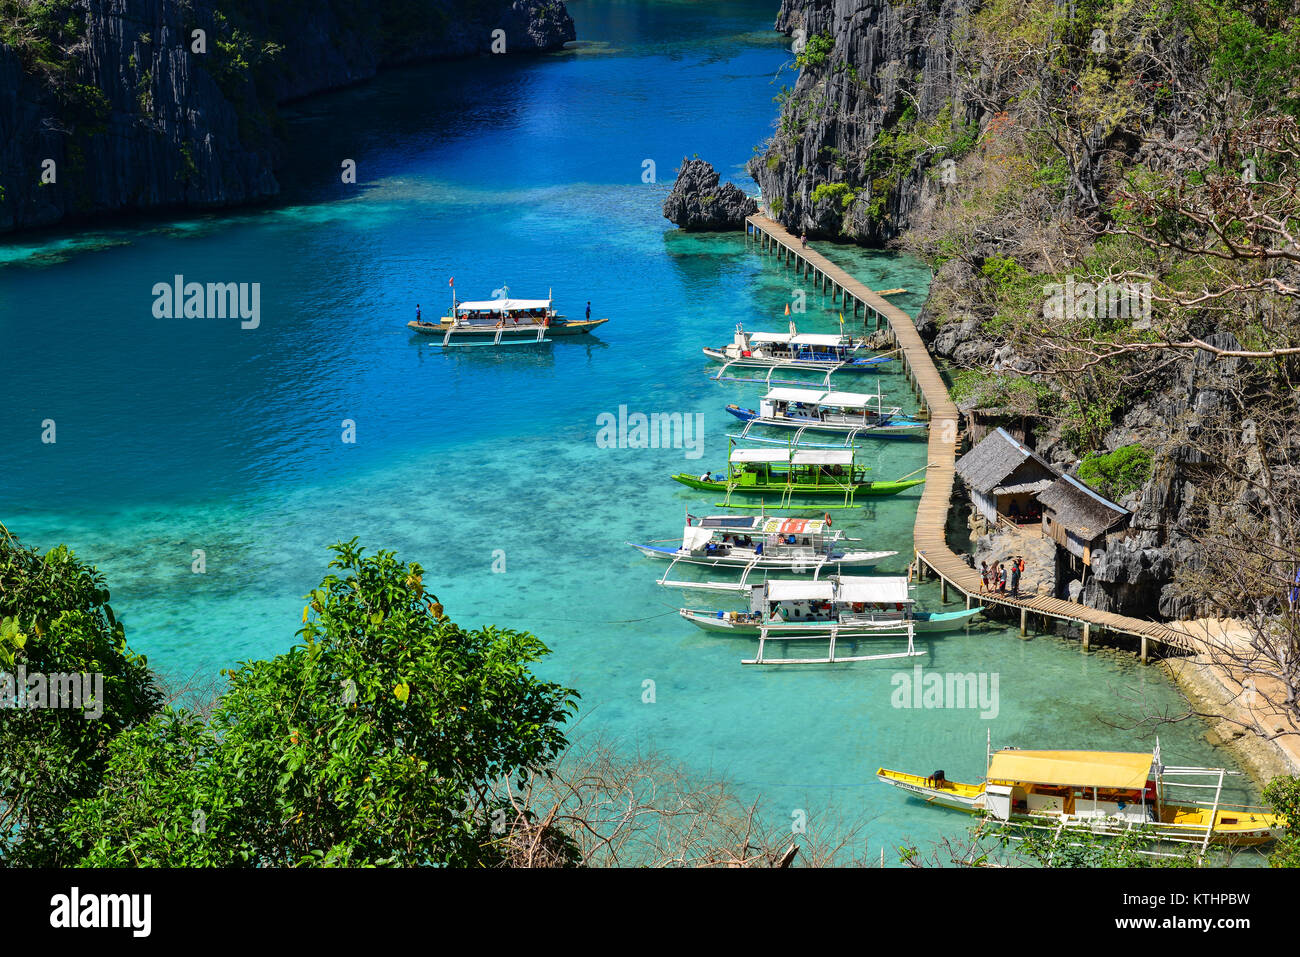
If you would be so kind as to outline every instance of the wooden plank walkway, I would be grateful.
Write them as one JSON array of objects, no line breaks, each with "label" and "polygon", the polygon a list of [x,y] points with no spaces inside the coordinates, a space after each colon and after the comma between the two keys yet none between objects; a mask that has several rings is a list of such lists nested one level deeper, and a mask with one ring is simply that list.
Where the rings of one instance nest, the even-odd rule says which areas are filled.
[{"label": "wooden plank walkway", "polygon": [[1122,616],[1056,598],[1035,595],[1015,598],[1006,595],[982,593],[980,575],[946,545],[946,528],[953,490],[961,416],[911,317],[788,232],[784,227],[763,215],[753,215],[746,219],[746,235],[754,235],[765,251],[771,251],[802,274],[832,288],[832,299],[851,300],[855,317],[862,308],[864,316],[888,324],[910,382],[930,419],[927,472],[914,526],[914,548],[918,575],[927,569],[942,580],[941,594],[946,602],[949,585],[966,596],[968,608],[972,602],[1018,608],[1021,612],[1021,633],[1026,634],[1028,614],[1074,622],[1083,625],[1083,647],[1088,648],[1093,627],[1141,638],[1143,661],[1148,659],[1148,643],[1153,641],[1193,653],[1202,650],[1193,636],[1157,622]]}]

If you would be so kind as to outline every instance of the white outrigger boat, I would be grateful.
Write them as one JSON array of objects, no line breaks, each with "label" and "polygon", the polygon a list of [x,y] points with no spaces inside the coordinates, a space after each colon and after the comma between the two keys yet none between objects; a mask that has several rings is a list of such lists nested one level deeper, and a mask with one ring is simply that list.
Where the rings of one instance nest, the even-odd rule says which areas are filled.
[{"label": "white outrigger boat", "polygon": [[[711,515],[696,520],[688,513],[680,544],[675,540],[661,540],[644,543],[627,542],[649,558],[669,560],[670,564],[658,583],[662,585],[719,590],[744,590],[750,573],[755,570],[780,570],[817,577],[825,570],[836,572],[849,568],[867,571],[880,559],[898,555],[897,551],[885,550],[873,551],[845,548],[843,543],[858,540],[846,538],[841,530],[833,529],[829,514],[821,520],[763,515]],[[740,583],[674,582],[667,577],[679,563],[688,565],[742,570]]]},{"label": "white outrigger boat", "polygon": [[555,336],[570,336],[588,333],[608,319],[568,320],[555,311],[552,298],[531,300],[509,298],[507,289],[507,297],[481,301],[457,302],[453,295],[451,312],[437,322],[411,321],[406,325],[418,334],[442,336],[442,347],[522,345],[551,342]]},{"label": "white outrigger boat", "polygon": [[793,441],[797,445],[804,431],[846,434],[846,442],[865,437],[905,437],[922,436],[928,431],[929,423],[904,416],[900,407],[884,407],[882,393],[870,394],[781,387],[772,389],[761,398],[759,410],[747,409],[733,404],[726,407],[726,411],[747,424],[737,438],[746,438],[751,427],[756,425],[798,429]]},{"label": "white outrigger boat", "polygon": [[[1059,831],[1076,826],[1102,836],[1114,836],[1142,828],[1161,841],[1199,845],[1202,856],[1209,845],[1258,845],[1274,839],[1283,825],[1278,816],[1261,809],[1222,804],[1224,779],[1239,772],[1208,768],[1164,766],[1158,740],[1152,753],[1075,750],[1031,750],[986,748],[985,780],[977,784],[948,781],[941,770],[928,777],[880,768],[876,778],[933,804],[980,815],[994,823],[1027,825]],[[1169,792],[1174,789],[1191,790],[1194,796],[1183,803],[1172,803]],[[1213,792],[1212,800],[1197,800],[1198,793]]]},{"label": "white outrigger boat", "polygon": [[737,324],[733,341],[721,348],[703,347],[704,355],[724,365],[713,378],[721,379],[730,367],[765,368],[769,370],[765,381],[769,381],[773,371],[779,369],[825,372],[827,383],[831,374],[844,371],[857,372],[875,371],[893,359],[887,355],[857,355],[869,347],[867,341],[844,334],[799,334],[792,322],[788,333],[745,331],[742,324]]},{"label": "white outrigger boat", "polygon": [[[984,609],[980,607],[947,613],[916,612],[906,576],[847,576],[839,575],[811,581],[770,580],[750,585],[750,604],[748,612],[681,608],[680,616],[705,631],[759,639],[758,655],[745,664],[837,663],[917,656],[926,652],[915,650],[913,640],[915,633],[936,632],[959,628]],[[767,641],[824,640],[829,642],[827,656],[812,658],[768,658],[765,654]],[[837,644],[847,639],[906,638],[906,651],[871,655],[837,655]]]}]

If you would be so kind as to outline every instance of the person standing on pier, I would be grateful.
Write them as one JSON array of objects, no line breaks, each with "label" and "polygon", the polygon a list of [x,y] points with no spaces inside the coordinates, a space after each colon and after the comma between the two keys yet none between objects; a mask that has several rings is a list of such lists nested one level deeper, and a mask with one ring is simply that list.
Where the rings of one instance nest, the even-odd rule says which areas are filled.
[{"label": "person standing on pier", "polygon": [[988,565],[986,561],[981,561],[981,592],[987,592],[989,589],[989,581],[990,573]]},{"label": "person standing on pier", "polygon": [[807,235],[805,230],[801,235],[801,247],[805,249],[807,248]]},{"label": "person standing on pier", "polygon": [[1013,597],[1018,597],[1021,572],[1021,559],[1013,559],[1011,573],[1010,591]]}]

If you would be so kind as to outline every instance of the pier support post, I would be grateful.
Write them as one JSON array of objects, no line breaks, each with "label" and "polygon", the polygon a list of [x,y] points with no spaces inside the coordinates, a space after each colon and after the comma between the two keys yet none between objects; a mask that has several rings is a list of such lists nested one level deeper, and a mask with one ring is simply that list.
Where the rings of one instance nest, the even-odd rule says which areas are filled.
[{"label": "pier support post", "polygon": [[965,606],[968,611],[971,608],[972,602],[971,596],[968,594],[966,594],[965,599]]},{"label": "pier support post", "polygon": [[946,578],[941,578],[941,604],[948,604],[948,583]]},{"label": "pier support post", "polygon": [[1022,606],[1020,610],[1020,635],[1022,638],[1027,636],[1027,615],[1028,609]]},{"label": "pier support post", "polygon": [[1144,665],[1148,663],[1149,659],[1148,650],[1148,638],[1144,634],[1141,639],[1141,660]]},{"label": "pier support post", "polygon": [[1090,622],[1084,622],[1082,629],[1082,649],[1086,654],[1090,647]]}]

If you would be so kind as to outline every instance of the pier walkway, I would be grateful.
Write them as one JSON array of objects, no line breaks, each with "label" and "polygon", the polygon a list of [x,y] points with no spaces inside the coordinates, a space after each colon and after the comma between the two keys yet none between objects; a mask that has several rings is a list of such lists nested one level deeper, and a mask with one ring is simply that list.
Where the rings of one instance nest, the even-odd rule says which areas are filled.
[{"label": "pier walkway", "polygon": [[946,531],[955,477],[955,463],[960,441],[960,414],[911,317],[814,250],[806,247],[780,224],[760,214],[746,219],[746,236],[801,275],[812,279],[822,292],[830,290],[833,302],[838,300],[847,311],[851,302],[854,316],[861,315],[869,327],[888,328],[908,379],[930,421],[926,477],[914,525],[915,566],[918,576],[928,571],[941,580],[941,600],[947,603],[949,587],[964,595],[967,604],[999,605],[1020,610],[1021,635],[1027,634],[1029,614],[1081,624],[1083,648],[1088,649],[1094,628],[1140,638],[1142,661],[1147,661],[1150,641],[1193,653],[1203,650],[1195,637],[1157,622],[1121,616],[1057,598],[983,593],[980,575],[946,544]]}]

